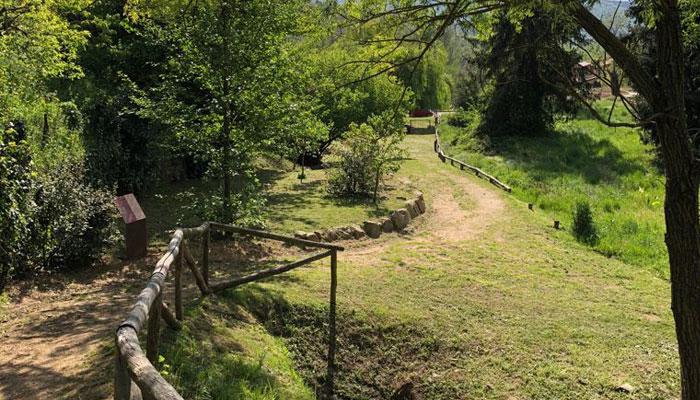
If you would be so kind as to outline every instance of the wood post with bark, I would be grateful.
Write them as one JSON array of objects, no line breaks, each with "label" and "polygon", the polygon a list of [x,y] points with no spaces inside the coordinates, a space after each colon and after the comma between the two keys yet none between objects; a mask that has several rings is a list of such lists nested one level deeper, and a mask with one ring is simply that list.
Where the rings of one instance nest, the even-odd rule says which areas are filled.
[{"label": "wood post with bark", "polygon": [[337,274],[337,251],[333,250],[331,253],[330,266],[330,289],[329,312],[329,343],[328,347],[326,393],[328,400],[334,400],[334,394],[335,361],[336,345],[336,318]]}]

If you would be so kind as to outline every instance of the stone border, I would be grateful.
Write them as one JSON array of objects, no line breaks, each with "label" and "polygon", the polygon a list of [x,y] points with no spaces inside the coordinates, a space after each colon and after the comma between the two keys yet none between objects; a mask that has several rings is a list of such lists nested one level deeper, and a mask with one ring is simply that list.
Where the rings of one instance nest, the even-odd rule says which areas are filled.
[{"label": "stone border", "polygon": [[388,216],[377,221],[373,220],[364,221],[362,225],[356,224],[341,227],[324,229],[324,230],[312,232],[297,231],[293,234],[297,238],[313,241],[332,242],[340,240],[358,240],[367,237],[376,239],[380,237],[382,233],[401,232],[406,229],[413,219],[425,213],[427,208],[422,192],[417,192],[415,199],[406,201],[404,208],[397,209]]}]

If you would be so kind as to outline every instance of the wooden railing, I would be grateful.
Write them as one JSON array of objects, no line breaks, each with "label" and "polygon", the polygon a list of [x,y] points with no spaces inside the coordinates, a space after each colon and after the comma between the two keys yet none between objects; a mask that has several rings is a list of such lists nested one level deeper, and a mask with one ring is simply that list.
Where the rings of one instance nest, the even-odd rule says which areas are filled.
[{"label": "wooden railing", "polygon": [[[156,370],[159,344],[161,318],[171,329],[181,330],[183,318],[182,279],[183,265],[187,266],[203,296],[286,272],[326,257],[330,257],[330,278],[329,343],[327,365],[326,396],[332,399],[334,388],[336,337],[336,322],[337,252],[344,249],[340,246],[301,239],[213,222],[207,222],[198,227],[178,229],[173,234],[166,253],[161,257],[145,287],[141,292],[127,317],[119,326],[116,332],[116,349],[114,379],[114,399],[121,400],[151,399],[156,400],[184,399]],[[211,231],[227,232],[278,241],[302,247],[325,249],[320,253],[280,267],[268,269],[242,277],[215,283],[209,282],[209,244]],[[174,312],[162,301],[167,277],[173,265],[175,308]],[[188,249],[188,240],[201,238],[202,250],[200,269]],[[138,334],[147,325],[146,352],[141,349]]]},{"label": "wooden railing", "polygon": [[508,192],[512,192],[511,186],[510,187],[491,175],[478,168],[448,156],[443,152],[438,131],[436,128],[435,133],[434,150],[438,155],[442,162],[450,161],[451,165],[457,164],[460,168],[461,171],[466,169],[476,174],[476,176],[489,180],[490,183]]}]

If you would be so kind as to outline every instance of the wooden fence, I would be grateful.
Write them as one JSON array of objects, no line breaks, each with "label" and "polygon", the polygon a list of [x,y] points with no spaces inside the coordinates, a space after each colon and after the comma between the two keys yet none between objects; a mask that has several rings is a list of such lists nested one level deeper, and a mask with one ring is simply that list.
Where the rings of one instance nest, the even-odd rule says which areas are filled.
[{"label": "wooden fence", "polygon": [[[161,318],[171,329],[181,330],[184,315],[182,293],[182,274],[185,264],[193,276],[203,297],[217,292],[286,272],[326,257],[330,257],[330,278],[329,343],[328,348],[326,394],[329,399],[333,397],[335,368],[336,328],[337,251],[344,251],[342,246],[305,240],[271,233],[212,222],[207,222],[198,227],[178,229],[174,232],[165,254],[161,257],[145,287],[138,296],[126,319],[120,324],[116,332],[116,349],[114,379],[114,400],[160,400],[183,399],[181,395],[162,377],[154,365],[158,361]],[[320,253],[283,266],[265,270],[242,277],[214,283],[209,282],[209,247],[211,231],[226,232],[278,241],[297,246],[322,249]],[[163,301],[163,294],[171,267],[173,265],[175,299],[174,312]],[[188,241],[201,237],[202,255],[198,266],[188,248]],[[141,349],[138,334],[147,325],[146,352]]]},{"label": "wooden fence", "polygon": [[490,183],[508,192],[512,192],[512,188],[498,180],[498,179],[476,167],[463,162],[448,156],[443,152],[438,132],[436,128],[435,133],[434,150],[438,155],[442,162],[450,161],[451,165],[458,165],[462,171],[466,169],[476,174],[476,176],[489,180]]}]

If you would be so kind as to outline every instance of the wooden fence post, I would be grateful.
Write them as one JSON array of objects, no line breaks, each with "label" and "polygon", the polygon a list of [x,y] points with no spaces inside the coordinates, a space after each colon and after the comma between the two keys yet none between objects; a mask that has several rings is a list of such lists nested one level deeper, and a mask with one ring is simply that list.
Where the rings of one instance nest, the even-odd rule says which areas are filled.
[{"label": "wooden fence post", "polygon": [[195,281],[199,288],[203,296],[205,296],[210,293],[209,287],[207,286],[201,273],[195,264],[195,260],[189,252],[188,248],[184,239],[180,247],[180,253],[184,258],[184,262],[187,264],[195,279]]},{"label": "wooden fence post", "polygon": [[335,364],[336,340],[336,299],[337,277],[337,251],[333,250],[331,254],[331,273],[330,296],[329,325],[329,340],[327,374],[327,388],[326,392],[328,400],[334,399],[334,386]]},{"label": "wooden fence post", "polygon": [[175,312],[177,320],[182,321],[184,312],[183,308],[182,297],[182,283],[181,279],[182,275],[183,263],[182,250],[181,252],[181,248],[176,257],[175,262]]},{"label": "wooden fence post", "polygon": [[126,362],[122,359],[118,345],[117,344],[115,353],[114,378],[114,400],[131,400],[131,387],[132,383]]},{"label": "wooden fence post", "polygon": [[206,230],[203,234],[202,237],[202,274],[205,282],[208,287],[209,285],[209,250],[210,234],[210,230],[208,226]]},{"label": "wooden fence post", "polygon": [[149,315],[147,337],[147,357],[151,363],[157,368],[159,349],[160,327],[162,297],[162,288],[161,291],[156,297],[149,311]]}]

